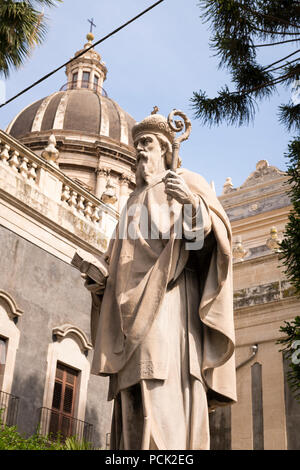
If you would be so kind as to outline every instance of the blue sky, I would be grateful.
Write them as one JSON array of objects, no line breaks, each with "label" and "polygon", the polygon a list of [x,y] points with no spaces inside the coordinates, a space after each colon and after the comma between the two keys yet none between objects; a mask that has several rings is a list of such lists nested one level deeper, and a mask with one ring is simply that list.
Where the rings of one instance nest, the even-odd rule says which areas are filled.
[{"label": "blue sky", "polygon": [[[225,82],[230,86],[230,78],[226,71],[218,69],[218,62],[208,44],[209,36],[208,25],[202,23],[197,0],[165,0],[162,4],[96,48],[107,65],[108,75],[104,87],[110,97],[137,120],[141,120],[152,111],[154,104],[160,108],[160,113],[167,115],[174,107],[183,110],[192,119],[192,132],[189,140],[183,143],[180,152],[184,167],[201,174],[209,181],[214,180],[217,192],[221,193],[226,177],[231,176],[235,187],[240,186],[254,169],[258,160],[265,159],[272,165],[285,169],[284,153],[291,137],[277,121],[277,109],[280,104],[289,101],[291,94],[291,89],[280,88],[278,94],[260,104],[254,125],[239,127],[229,127],[225,125],[209,128],[194,119],[190,101],[193,91],[204,89],[212,98]],[[6,82],[6,98],[10,97],[42,76],[68,60],[86,43],[85,36],[89,29],[87,19],[93,17],[97,27],[94,32],[96,41],[152,4],[154,0],[66,0],[57,7],[46,11],[48,18],[48,32],[45,43],[34,50],[32,55],[22,68],[12,74]],[[63,70],[0,110],[0,128],[4,129],[15,115],[27,105],[59,89],[67,81]],[[267,65],[293,50],[288,44],[279,49],[272,47],[262,48],[262,62]]]}]

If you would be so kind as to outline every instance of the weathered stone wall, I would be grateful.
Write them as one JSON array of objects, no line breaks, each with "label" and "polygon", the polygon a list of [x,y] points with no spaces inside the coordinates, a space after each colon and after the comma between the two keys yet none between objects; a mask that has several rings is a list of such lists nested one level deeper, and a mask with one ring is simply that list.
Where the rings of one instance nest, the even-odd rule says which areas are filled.
[{"label": "weathered stone wall", "polygon": [[[20,341],[16,359],[14,375],[11,393],[20,397],[18,425],[20,431],[29,434],[34,432],[38,423],[39,416],[38,411],[43,405],[43,397],[46,377],[48,345],[53,342],[52,329],[66,323],[78,326],[90,338],[90,308],[91,302],[90,295],[83,286],[83,282],[77,270],[70,265],[22,238],[4,227],[0,226],[0,253],[1,259],[0,282],[0,289],[9,293],[23,311],[23,315],[18,319],[17,325],[20,330]],[[107,383],[106,379],[94,376],[90,377],[85,420],[95,426],[95,442],[97,446],[105,446],[105,435],[110,429],[111,405],[106,403]],[[91,361],[93,352],[89,350],[87,358]]]}]

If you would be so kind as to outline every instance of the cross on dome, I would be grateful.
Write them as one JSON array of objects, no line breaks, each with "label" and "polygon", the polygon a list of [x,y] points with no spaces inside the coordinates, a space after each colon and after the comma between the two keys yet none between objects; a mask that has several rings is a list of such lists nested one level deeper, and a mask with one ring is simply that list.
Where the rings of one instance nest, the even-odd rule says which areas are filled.
[{"label": "cross on dome", "polygon": [[94,23],[94,18],[91,18],[91,21],[90,19],[86,20],[90,23],[90,33],[94,32],[92,31],[93,27],[97,27],[96,26]]}]

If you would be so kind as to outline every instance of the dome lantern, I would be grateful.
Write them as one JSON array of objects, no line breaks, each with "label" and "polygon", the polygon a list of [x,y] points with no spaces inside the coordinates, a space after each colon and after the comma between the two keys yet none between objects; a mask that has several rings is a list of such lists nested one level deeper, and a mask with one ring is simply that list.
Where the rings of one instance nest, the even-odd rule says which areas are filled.
[{"label": "dome lantern", "polygon": [[67,84],[63,87],[68,90],[81,88],[90,89],[101,95],[103,90],[103,82],[105,81],[107,74],[107,69],[105,63],[101,59],[101,55],[92,48],[84,54],[77,58],[76,58],[83,50],[87,49],[91,46],[94,39],[94,35],[91,32],[87,34],[86,38],[88,42],[83,46],[85,47],[75,53],[75,59],[66,66]]}]

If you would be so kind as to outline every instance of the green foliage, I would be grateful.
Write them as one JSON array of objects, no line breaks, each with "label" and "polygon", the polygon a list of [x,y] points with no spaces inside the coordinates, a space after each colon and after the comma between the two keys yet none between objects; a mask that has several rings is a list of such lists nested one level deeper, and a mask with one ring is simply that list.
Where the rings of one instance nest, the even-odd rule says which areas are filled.
[{"label": "green foliage", "polygon": [[13,427],[3,426],[3,424],[0,428],[0,450],[64,450],[63,444],[59,440],[55,441],[51,441],[48,437],[41,435],[37,433],[27,438],[21,435],[17,430],[15,426]]},{"label": "green foliage", "polygon": [[[271,97],[276,91],[277,85],[282,84],[288,85],[299,79],[300,73],[300,33],[299,29],[300,5],[298,1],[292,0],[256,0],[250,2],[246,0],[200,0],[199,5],[203,12],[201,16],[204,21],[209,22],[212,33],[211,46],[219,60],[219,66],[227,69],[236,88],[231,92],[226,84],[215,98],[209,98],[204,91],[194,92],[191,100],[195,113],[195,117],[199,119],[205,124],[218,125],[222,122],[229,124],[243,125],[253,119],[255,115],[255,101]],[[289,43],[292,48],[292,52],[283,58],[279,56],[277,60],[271,64],[258,64],[257,59],[257,51],[262,47],[275,47],[284,43]],[[279,120],[289,129],[300,129],[299,105],[291,102],[279,107]]]},{"label": "green foliage", "polygon": [[[24,60],[29,56],[34,46],[39,44],[44,40],[46,31],[45,19],[44,14],[36,9],[36,7],[53,6],[56,4],[55,0],[39,0],[18,2],[11,0],[0,0],[0,73],[7,77],[11,68],[16,68],[23,64]],[[59,2],[62,0],[56,0]]]},{"label": "green foliage", "polygon": [[[280,332],[285,333],[286,337],[278,341],[279,344],[283,344],[286,346],[280,351],[283,351],[288,361],[289,365],[289,369],[287,375],[287,379],[290,387],[292,391],[295,395],[295,397],[300,403],[300,364],[296,362],[300,359],[300,346],[294,343],[298,340],[300,345],[300,318],[298,315],[293,321],[289,322],[283,322],[286,324],[280,328]],[[299,353],[296,353],[298,349]]]},{"label": "green foliage", "polygon": [[78,440],[74,437],[70,437],[66,439],[63,448],[63,450],[93,450],[93,447],[91,443],[84,441],[80,441]]},{"label": "green foliage", "polygon": [[296,294],[300,296],[300,214],[300,137],[298,137],[289,143],[288,150],[285,156],[288,160],[288,168],[287,172],[289,176],[289,189],[288,193],[291,199],[293,207],[289,214],[289,220],[285,228],[284,238],[280,247],[281,249],[280,258],[285,268],[285,273],[287,277],[296,290]]},{"label": "green foliage", "polygon": [[49,436],[44,436],[37,431],[35,434],[29,437],[25,437],[18,432],[16,426],[7,426],[1,423],[1,418],[0,420],[0,450],[74,450],[93,450],[92,444],[83,440],[78,440],[75,436],[69,437],[64,440],[59,435],[55,435],[55,439]]}]

